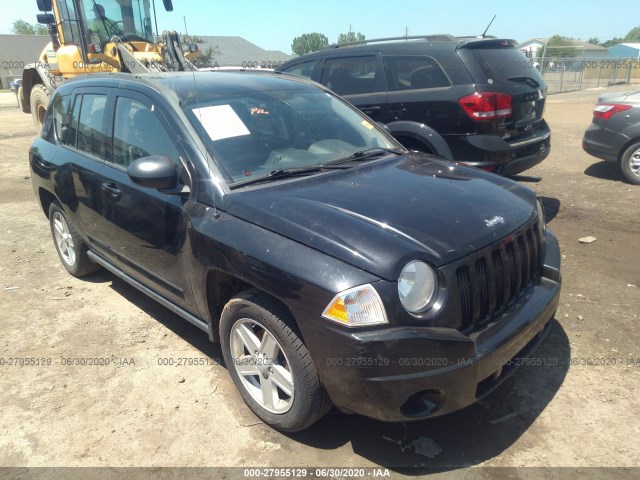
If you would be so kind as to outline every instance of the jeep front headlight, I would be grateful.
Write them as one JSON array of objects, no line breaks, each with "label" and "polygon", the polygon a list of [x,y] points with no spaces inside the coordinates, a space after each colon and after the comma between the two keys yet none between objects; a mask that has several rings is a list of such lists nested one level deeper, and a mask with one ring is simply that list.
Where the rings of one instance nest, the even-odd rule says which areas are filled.
[{"label": "jeep front headlight", "polygon": [[436,296],[437,288],[437,277],[435,271],[427,264],[421,261],[410,261],[403,269],[398,279],[398,292],[401,304],[410,314],[417,315],[424,313],[432,304]]}]

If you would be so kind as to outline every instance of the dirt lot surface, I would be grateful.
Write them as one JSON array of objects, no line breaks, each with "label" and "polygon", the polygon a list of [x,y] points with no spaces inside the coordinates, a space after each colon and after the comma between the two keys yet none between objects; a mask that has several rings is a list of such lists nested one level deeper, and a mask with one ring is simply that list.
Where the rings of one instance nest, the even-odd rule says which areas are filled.
[{"label": "dirt lot surface", "polygon": [[[0,94],[0,300],[0,466],[268,466],[389,467],[394,475],[405,467],[454,468],[460,476],[471,466],[522,467],[640,467],[638,451],[640,400],[640,256],[639,187],[625,183],[616,166],[599,161],[582,152],[581,139],[599,90],[550,96],[545,114],[553,133],[552,155],[528,174],[541,176],[542,181],[525,183],[543,197],[551,229],[559,236],[563,257],[563,291],[554,326],[546,342],[534,353],[534,363],[525,365],[488,399],[457,413],[420,423],[386,424],[333,411],[307,432],[285,436],[260,423],[244,405],[225,368],[218,363],[221,352],[203,333],[105,271],[80,281],[67,275],[55,252],[47,221],[32,192],[27,152],[34,135],[31,118],[18,110],[10,93]],[[594,235],[598,241],[584,246],[578,239]],[[93,358],[109,365],[81,364]]]}]

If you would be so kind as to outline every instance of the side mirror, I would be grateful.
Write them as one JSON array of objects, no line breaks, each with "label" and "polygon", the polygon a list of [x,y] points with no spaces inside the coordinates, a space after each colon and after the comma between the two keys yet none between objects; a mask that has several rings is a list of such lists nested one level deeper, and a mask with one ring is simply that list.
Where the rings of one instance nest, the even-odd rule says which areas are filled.
[{"label": "side mirror", "polygon": [[177,168],[174,162],[167,157],[154,155],[140,158],[131,163],[126,171],[132,181],[144,187],[159,189],[171,189],[176,187],[178,176]]},{"label": "side mirror", "polygon": [[195,44],[191,43],[193,44],[189,44],[188,48],[190,53],[194,53],[198,51],[198,49],[199,49],[197,44]]},{"label": "side mirror", "polygon": [[48,25],[55,24],[55,18],[53,14],[47,13],[43,13],[45,14],[37,14],[36,19],[37,19],[37,23],[42,24]]},{"label": "side mirror", "polygon": [[174,10],[173,9],[172,0],[163,0],[164,6],[166,11],[170,12]]},{"label": "side mirror", "polygon": [[43,12],[47,12],[52,11],[52,0],[37,0],[37,4],[38,10],[42,11]]}]

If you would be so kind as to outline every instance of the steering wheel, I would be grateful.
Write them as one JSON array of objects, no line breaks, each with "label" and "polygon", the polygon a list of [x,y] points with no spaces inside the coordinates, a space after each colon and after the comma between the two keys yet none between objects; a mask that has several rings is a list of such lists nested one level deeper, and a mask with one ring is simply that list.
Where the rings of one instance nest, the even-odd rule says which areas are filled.
[{"label": "steering wheel", "polygon": [[124,27],[124,25],[123,21],[117,21],[113,22],[107,19],[104,20],[108,28],[108,32],[110,36],[111,37],[115,35],[118,36],[124,36],[125,34],[123,28],[122,28],[118,27],[118,24],[122,24],[122,27]]}]

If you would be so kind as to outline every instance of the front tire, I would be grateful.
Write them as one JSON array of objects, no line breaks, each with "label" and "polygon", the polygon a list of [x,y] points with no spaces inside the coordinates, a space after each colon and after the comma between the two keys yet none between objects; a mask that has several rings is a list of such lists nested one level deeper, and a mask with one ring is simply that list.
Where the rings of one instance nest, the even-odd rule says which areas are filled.
[{"label": "front tire", "polygon": [[88,249],[72,222],[69,219],[62,208],[57,203],[52,203],[49,210],[49,215],[51,231],[55,246],[59,257],[67,271],[72,275],[76,277],[81,277],[87,275],[100,269],[100,266],[90,260],[87,254]]},{"label": "front tire", "polygon": [[640,143],[637,143],[630,146],[624,153],[621,158],[621,169],[626,179],[633,184],[640,185]]},{"label": "front tire", "polygon": [[262,293],[253,290],[241,294],[229,301],[222,313],[220,323],[220,335],[224,360],[235,385],[246,403],[257,416],[267,424],[278,430],[289,432],[296,432],[307,428],[323,416],[332,405],[321,383],[310,355],[299,334],[296,326],[286,311],[277,303]]},{"label": "front tire", "polygon": [[33,85],[30,97],[30,106],[35,129],[40,131],[42,126],[49,103],[50,95],[46,88],[41,84]]}]

